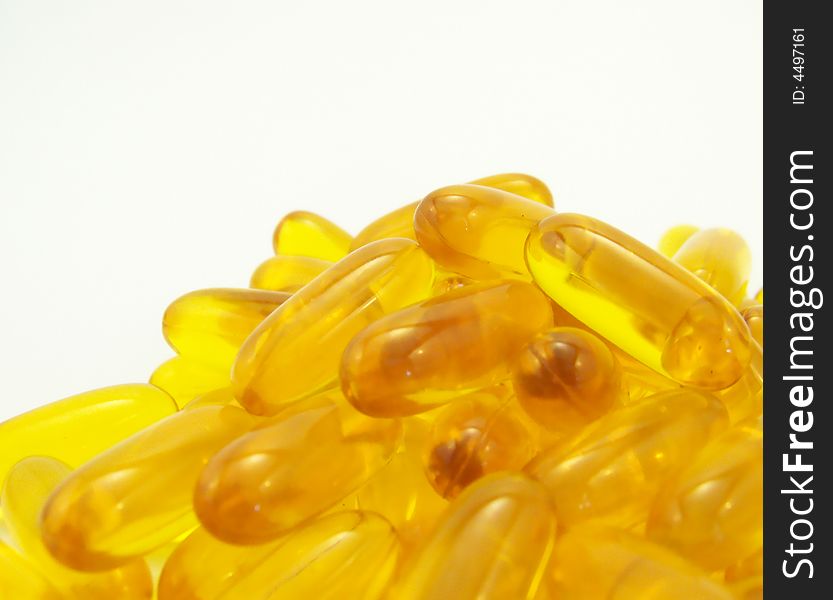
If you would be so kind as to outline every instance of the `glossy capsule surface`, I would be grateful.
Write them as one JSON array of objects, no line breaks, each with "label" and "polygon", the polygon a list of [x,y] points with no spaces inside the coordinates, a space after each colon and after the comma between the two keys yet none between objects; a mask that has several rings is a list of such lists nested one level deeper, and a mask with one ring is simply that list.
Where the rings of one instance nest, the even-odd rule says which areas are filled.
[{"label": "glossy capsule surface", "polygon": [[518,406],[513,402],[511,397],[494,390],[486,390],[468,395],[440,409],[434,417],[429,437],[425,449],[425,467],[429,482],[440,496],[451,499],[475,481],[488,474],[500,471],[519,470],[530,460],[537,450],[534,434],[528,427]]},{"label": "glossy capsule surface", "polygon": [[294,211],[282,218],[276,227],[273,236],[273,247],[276,255],[299,256],[305,256],[330,261],[337,261],[344,257],[349,251],[352,240],[352,236],[336,225],[323,217],[314,213],[305,211]]},{"label": "glossy capsule surface", "polygon": [[720,391],[715,394],[724,404],[727,409],[731,422],[736,423],[759,416],[763,413],[763,349],[756,343],[752,343],[751,348],[751,358],[750,362],[741,378],[734,384],[728,388]]},{"label": "glossy capsule surface", "polygon": [[713,390],[726,389],[740,378],[749,363],[751,339],[746,325],[737,311],[718,293],[694,275],[626,234],[598,220],[580,215],[562,213],[544,220],[532,230],[526,245],[527,262],[537,284],[561,306],[599,334],[651,368],[681,384]]},{"label": "glossy capsule surface", "polygon": [[484,280],[500,278],[531,279],[524,258],[524,244],[530,231],[540,220],[555,214],[552,208],[503,190],[477,185],[466,184],[445,187],[430,193],[418,204],[414,218],[414,228],[418,242],[436,262],[447,269],[474,279]]},{"label": "glossy capsule surface", "polygon": [[713,441],[694,457],[691,463],[662,489],[655,502],[648,522],[647,536],[710,571],[726,569],[740,558],[751,554],[763,544],[763,465],[762,424],[759,419],[735,426]]},{"label": "glossy capsule surface", "polygon": [[350,340],[366,326],[384,315],[430,296],[434,275],[433,264],[426,254],[411,240],[393,238],[368,244],[337,263],[295,294],[261,324],[244,343],[233,368],[232,381],[237,399],[250,412],[259,415],[274,414],[282,407],[336,383],[342,353]]},{"label": "glossy capsule surface", "polygon": [[357,414],[346,406],[340,407],[331,401],[315,399],[285,410],[270,421],[233,441],[212,457],[200,475],[194,494],[194,507],[201,522],[209,532],[226,542],[240,544],[256,544],[271,541],[294,527],[326,510],[359,488],[388,462],[396,449],[401,433],[401,425],[395,421],[374,421]]},{"label": "glossy capsule surface", "polygon": [[150,378],[150,383],[168,393],[175,401],[178,407],[183,407],[196,398],[213,390],[229,387],[231,383],[228,369],[224,369],[181,356],[176,356],[161,364],[155,369]]},{"label": "glossy capsule surface", "polygon": [[724,577],[727,586],[731,589],[738,600],[760,600],[764,595],[763,572],[763,549],[762,547],[749,556],[744,558],[726,569]]},{"label": "glossy capsule surface", "polygon": [[764,344],[763,336],[764,332],[763,320],[764,310],[762,303],[745,308],[741,313],[743,318],[747,325],[754,340],[763,348]]},{"label": "glossy capsule surface", "polygon": [[56,459],[34,455],[19,462],[11,469],[3,487],[2,498],[5,521],[15,541],[38,567],[61,591],[64,596],[75,600],[150,599],[153,594],[153,584],[150,571],[144,560],[139,559],[117,569],[100,573],[83,573],[69,569],[59,563],[48,553],[41,540],[40,511],[49,495],[71,472],[70,468]]},{"label": "glossy capsule surface", "polygon": [[551,572],[552,582],[552,597],[559,600],[597,600],[606,598],[620,600],[733,600],[732,594],[706,574],[666,549],[623,531],[590,525],[583,525],[570,530],[559,538],[555,546]]},{"label": "glossy capsule surface", "polygon": [[[401,237],[416,240],[414,229],[414,215],[419,201],[409,204],[384,215],[368,225],[354,238],[351,248],[354,249],[376,240],[393,237]],[[521,196],[549,207],[553,207],[553,197],[548,187],[540,180],[532,176],[520,173],[505,173],[486,177],[474,180],[469,183],[500,189]]]},{"label": "glossy capsule surface", "polygon": [[4,543],[0,540],[0,600],[63,600],[63,598],[47,579],[42,575],[27,561]]},{"label": "glossy capsule surface", "polygon": [[752,260],[751,250],[743,238],[732,230],[724,228],[710,228],[700,230],[691,235],[681,246],[673,256],[673,260],[700,278],[734,304],[740,303],[744,298],[751,272]]},{"label": "glossy capsule surface", "polygon": [[509,363],[531,337],[552,324],[552,312],[546,297],[532,285],[518,281],[499,281],[466,286],[389,315],[364,328],[345,349],[341,367],[341,383],[345,396],[360,411],[371,416],[386,417],[404,416],[426,411],[473,391],[509,378]]},{"label": "glossy capsule surface", "polygon": [[622,528],[630,528],[644,523],[659,488],[669,477],[683,468],[697,450],[729,424],[725,409],[715,397],[692,390],[680,390],[656,394],[637,404],[613,411],[580,431],[573,437],[538,455],[525,469],[551,491],[560,523],[568,527],[581,522],[593,520]]},{"label": "glossy capsule surface", "polygon": [[325,516],[295,530],[276,542],[259,546],[233,546],[215,539],[202,528],[198,529],[176,549],[166,563],[159,583],[159,600],[278,600],[359,598],[373,600],[381,597],[393,573],[399,545],[395,531],[385,519],[372,513],[348,511]]},{"label": "glossy capsule surface", "polygon": [[442,600],[453,598],[488,600],[536,598],[551,553],[555,530],[555,520],[546,490],[537,483],[519,473],[490,475],[473,484],[451,503],[432,534],[411,562],[392,597],[402,600]]},{"label": "glossy capsule surface", "polygon": [[181,356],[210,365],[220,370],[229,371],[243,342],[259,324],[290,297],[289,293],[250,289],[214,288],[191,292],[180,297],[168,306],[163,316],[163,334],[170,346]]},{"label": "glossy capsule surface", "polygon": [[670,259],[691,236],[700,229],[695,226],[686,224],[682,224],[670,228],[663,234],[657,246],[658,252],[664,256]]},{"label": "glossy capsule surface", "polygon": [[526,344],[514,362],[513,375],[513,386],[521,406],[540,424],[553,431],[566,434],[575,431],[610,411],[620,401],[619,397],[622,392],[621,367],[618,360],[604,342],[590,332],[572,327],[557,327],[540,333]]},{"label": "glossy capsule surface", "polygon": [[251,416],[239,408],[220,406],[208,406],[174,414],[127,439],[83,465],[59,485],[45,505],[42,515],[42,533],[44,541],[51,554],[67,566],[86,571],[106,570],[123,564],[171,541],[197,524],[191,505],[193,490],[201,469],[215,452],[251,428],[254,422]]},{"label": "glossy capsule surface", "polygon": [[177,407],[170,396],[159,388],[146,384],[126,384],[97,389],[62,399],[0,423],[0,485],[13,464],[30,455],[46,455],[54,457],[72,466],[77,466],[132,434],[175,412]]},{"label": "glossy capsule surface", "polygon": [[252,275],[249,287],[259,289],[286,292],[295,292],[332,265],[331,261],[305,256],[290,256],[280,255],[269,258],[259,265]]}]

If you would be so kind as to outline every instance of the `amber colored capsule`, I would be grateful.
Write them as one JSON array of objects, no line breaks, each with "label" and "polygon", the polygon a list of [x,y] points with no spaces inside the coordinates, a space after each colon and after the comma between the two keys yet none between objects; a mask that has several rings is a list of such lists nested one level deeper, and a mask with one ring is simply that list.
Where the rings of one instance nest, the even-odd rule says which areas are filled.
[{"label": "amber colored capsule", "polygon": [[476,598],[480,600],[531,599],[536,597],[552,550],[555,530],[555,520],[546,489],[520,473],[488,475],[470,486],[451,503],[430,537],[411,562],[392,596],[400,600],[444,600],[450,598]]},{"label": "amber colored capsule", "polygon": [[663,234],[657,246],[658,252],[667,258],[672,258],[684,243],[695,233],[700,229],[696,226],[685,224],[681,224],[670,228]]},{"label": "amber colored capsule", "polygon": [[289,256],[282,255],[269,258],[256,268],[250,280],[250,287],[259,289],[286,292],[295,292],[328,268],[332,266],[331,261],[305,256]]},{"label": "amber colored capsule", "polygon": [[346,345],[363,328],[385,314],[430,296],[434,276],[433,263],[414,241],[396,238],[372,243],[350,254],[296,293],[267,318],[244,342],[233,368],[232,383],[238,401],[252,413],[260,415],[275,414],[280,408],[332,385],[337,379],[340,359]]},{"label": "amber colored capsule", "polygon": [[150,383],[162,389],[173,397],[178,407],[183,407],[201,395],[220,388],[229,387],[231,383],[228,369],[222,369],[180,356],[176,356],[161,364],[152,374],[150,378]]},{"label": "amber colored capsule", "polygon": [[606,413],[618,402],[621,391],[621,368],[617,359],[608,347],[596,336],[584,330],[568,327],[557,327],[540,333],[526,344],[515,361],[513,371],[513,385],[521,406],[540,424],[556,432],[571,433]]},{"label": "amber colored capsule", "polygon": [[583,429],[570,439],[538,455],[525,469],[551,491],[560,523],[568,527],[583,521],[594,520],[619,527],[628,528],[641,524],[647,517],[655,495],[666,479],[685,466],[693,454],[717,433],[726,428],[728,421],[726,411],[720,401],[710,395],[687,389],[658,393],[639,403],[613,411]]},{"label": "amber colored capsule", "polygon": [[60,564],[48,553],[41,540],[40,511],[49,495],[72,471],[67,465],[55,459],[41,456],[33,456],[22,460],[11,469],[3,487],[2,500],[6,522],[14,540],[46,576],[59,587],[65,597],[78,600],[149,599],[153,596],[153,584],[150,571],[144,560],[136,560],[127,565],[113,570],[95,574],[73,571]]},{"label": "amber colored capsule", "polygon": [[624,531],[588,524],[571,529],[559,538],[555,545],[551,568],[552,597],[561,600],[596,600],[604,598],[622,600],[668,600],[672,599],[711,600],[733,600],[732,594],[720,584],[710,579],[708,575],[666,549]]},{"label": "amber colored capsule", "polygon": [[360,487],[389,461],[401,437],[401,425],[395,421],[375,421],[359,415],[347,406],[339,406],[325,398],[309,400],[287,409],[272,419],[230,443],[211,459],[201,473],[194,494],[194,508],[201,522],[209,532],[227,543],[258,544],[273,540],[292,528],[328,509]]},{"label": "amber colored capsule", "polygon": [[445,187],[431,193],[419,203],[414,218],[414,228],[418,242],[437,263],[450,270],[474,279],[516,278],[529,280],[530,276],[524,260],[524,244],[531,229],[541,220],[554,214],[552,208],[505,191],[478,185],[465,184]]},{"label": "amber colored capsule", "polygon": [[754,340],[763,348],[764,344],[763,339],[764,330],[763,325],[764,309],[762,304],[757,304],[744,309],[741,314],[749,329]]},{"label": "amber colored capsule", "polygon": [[403,420],[403,441],[390,461],[356,493],[356,506],[362,510],[380,513],[394,526],[405,548],[409,551],[420,543],[433,528],[438,518],[449,503],[437,494],[426,478],[423,451],[428,441],[430,422],[417,416]]},{"label": "amber colored capsule", "polygon": [[371,416],[386,417],[404,416],[426,411],[473,391],[487,387],[509,377],[509,363],[531,337],[552,324],[552,312],[545,296],[532,285],[518,281],[498,281],[467,286],[384,317],[362,330],[345,349],[341,367],[341,383],[345,396],[360,411]]},{"label": "amber colored capsule", "polygon": [[63,596],[59,594],[49,581],[40,574],[31,564],[0,540],[0,600],[63,600]]},{"label": "amber colored capsule", "polygon": [[664,486],[657,497],[648,521],[647,536],[710,571],[725,569],[741,558],[754,552],[763,542],[763,462],[762,429],[760,419],[734,426],[707,445],[686,468]]},{"label": "amber colored capsule", "polygon": [[[404,206],[384,215],[367,226],[353,239],[351,250],[380,239],[395,237],[401,237],[416,240],[414,229],[414,215],[419,201]],[[547,206],[553,207],[553,196],[547,186],[540,180],[532,176],[520,173],[506,173],[477,179],[470,182],[472,184],[501,189]]]},{"label": "amber colored capsule", "polygon": [[744,558],[726,569],[724,579],[727,585],[733,592],[737,600],[759,600],[763,598],[763,546],[749,556]]},{"label": "amber colored capsule", "polygon": [[325,516],[293,531],[276,542],[258,546],[236,546],[222,543],[200,527],[175,550],[165,565],[159,582],[159,600],[260,600],[335,599],[358,598],[373,600],[381,597],[393,573],[399,546],[395,531],[385,519],[372,513],[348,511]]},{"label": "amber colored capsule", "polygon": [[138,431],[174,413],[177,407],[171,397],[159,388],[146,384],[125,384],[96,389],[69,397],[38,408],[13,418],[0,424],[0,485],[13,464],[30,455],[49,455],[75,467]]},{"label": "amber colored capsule", "polygon": [[256,327],[291,295],[287,293],[253,289],[213,288],[191,292],[178,298],[167,307],[163,319],[163,333],[168,344],[181,356],[227,371],[231,368],[241,345]]},{"label": "amber colored capsule", "polygon": [[305,256],[330,261],[337,261],[343,258],[350,250],[352,236],[333,223],[321,216],[311,212],[303,211],[294,211],[283,217],[277,225],[273,235],[273,247],[276,255],[297,256]]},{"label": "amber colored capsule", "polygon": [[430,435],[425,446],[425,466],[428,479],[438,494],[445,498],[452,499],[473,482],[488,474],[500,471],[521,470],[537,451],[536,436],[527,426],[519,409],[512,399],[499,391],[485,390],[465,396],[444,407],[434,416]]},{"label": "amber colored capsule", "polygon": [[562,213],[544,220],[531,231],[526,247],[527,262],[537,284],[560,305],[599,334],[651,368],[681,384],[713,390],[726,389],[741,377],[749,362],[751,337],[743,320],[731,304],[696,276],[624,233],[598,220],[580,215]]},{"label": "amber colored capsule", "polygon": [[742,237],[732,230],[723,228],[701,229],[688,238],[673,256],[674,261],[696,275],[720,293],[733,304],[737,304],[744,298],[752,267],[752,257],[750,248]]},{"label": "amber colored capsule", "polygon": [[104,570],[128,563],[133,559],[165,544],[197,525],[191,506],[193,490],[201,468],[216,451],[251,428],[255,421],[242,409],[224,406],[207,406],[172,415],[143,430],[83,465],[61,484],[50,497],[42,513],[42,533],[45,544],[54,557],[72,568],[88,571]]},{"label": "amber colored capsule", "polygon": [[715,393],[715,396],[723,402],[727,409],[732,423],[737,423],[746,419],[760,416],[763,411],[763,349],[754,341],[750,346],[751,356],[750,362],[741,378],[734,384],[728,388]]}]

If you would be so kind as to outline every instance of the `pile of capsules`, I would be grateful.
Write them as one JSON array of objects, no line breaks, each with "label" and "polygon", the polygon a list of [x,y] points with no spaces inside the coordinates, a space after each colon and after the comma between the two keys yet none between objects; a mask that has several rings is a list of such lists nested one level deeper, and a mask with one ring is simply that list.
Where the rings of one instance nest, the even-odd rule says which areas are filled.
[{"label": "pile of capsules", "polygon": [[164,313],[163,333],[177,355],[158,367],[147,384],[118,385],[66,398],[0,424],[3,541],[0,545],[0,599],[454,599],[546,600],[575,599],[750,599],[762,596],[762,290],[752,299],[746,294],[752,255],[734,231],[680,226],[667,231],[656,251],[594,217],[555,212],[549,188],[530,175],[503,174],[440,189],[371,223],[354,238],[315,213],[293,212],[282,219],[274,234],[274,255],[254,270],[249,289],[202,289],[177,298]]}]

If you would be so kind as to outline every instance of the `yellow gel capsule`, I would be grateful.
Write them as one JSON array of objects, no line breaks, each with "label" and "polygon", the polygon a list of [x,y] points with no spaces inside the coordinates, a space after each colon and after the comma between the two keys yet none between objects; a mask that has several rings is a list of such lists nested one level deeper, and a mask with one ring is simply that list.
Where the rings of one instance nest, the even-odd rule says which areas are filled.
[{"label": "yellow gel capsule", "polygon": [[756,420],[735,426],[708,444],[683,471],[667,484],[657,497],[648,522],[647,536],[710,571],[725,569],[741,558],[754,552],[763,542],[763,454],[761,421]]},{"label": "yellow gel capsule", "polygon": [[541,220],[554,214],[552,208],[505,191],[489,187],[467,184],[446,187],[432,192],[419,203],[414,218],[414,228],[418,242],[437,263],[450,270],[474,279],[482,280],[504,278],[531,279],[524,258],[524,244],[531,229]]},{"label": "yellow gel capsule", "polygon": [[763,353],[761,348],[758,344],[753,342],[750,347],[752,351],[750,362],[741,378],[730,387],[715,394],[724,404],[728,411],[731,423],[735,423],[761,415],[763,411]]},{"label": "yellow gel capsule", "polygon": [[359,598],[373,600],[381,597],[393,573],[397,558],[399,545],[395,531],[386,520],[376,514],[354,511],[346,511],[323,517],[293,531],[276,542],[259,546],[233,546],[215,539],[200,527],[175,550],[165,565],[159,584],[159,600],[257,600],[338,599]]},{"label": "yellow gel capsule", "polygon": [[552,563],[552,597],[561,600],[598,600],[603,598],[621,600],[733,600],[733,596],[728,590],[692,565],[665,549],[626,532],[587,524],[571,529],[559,538],[555,546]]},{"label": "yellow gel capsule", "polygon": [[536,452],[535,436],[527,427],[518,407],[506,395],[487,390],[468,395],[441,409],[435,417],[426,447],[425,465],[429,481],[439,495],[449,499],[456,497],[460,492],[475,481],[488,474],[500,471],[520,470]]},{"label": "yellow gel capsule", "polygon": [[250,288],[287,292],[295,292],[328,268],[332,266],[333,262],[325,260],[303,256],[287,256],[282,255],[269,258],[256,268],[250,280]]},{"label": "yellow gel capsule", "polygon": [[531,599],[536,597],[552,548],[555,530],[555,520],[546,490],[537,483],[519,473],[490,475],[474,483],[452,502],[431,536],[406,568],[406,572],[392,596],[398,600],[442,600],[453,598],[486,600]]},{"label": "yellow gel capsule", "polygon": [[181,410],[189,410],[205,406],[210,406],[223,405],[240,407],[229,386],[207,392],[196,397],[185,405]]},{"label": "yellow gel capsule", "polygon": [[348,407],[340,407],[330,401],[314,399],[290,408],[226,446],[211,459],[201,473],[194,495],[194,507],[201,522],[209,532],[225,542],[240,544],[257,544],[269,541],[329,508],[356,490],[389,461],[401,436],[401,425],[394,421],[374,421],[357,414]]},{"label": "yellow gel capsule", "polygon": [[427,442],[429,433],[429,422],[418,417],[412,417],[404,420],[403,442],[389,463],[367,482],[356,494],[357,506],[361,510],[379,513],[394,526],[406,551],[410,551],[421,542],[431,530],[448,503],[436,493],[425,477],[423,450]]},{"label": "yellow gel capsule", "polygon": [[346,345],[361,329],[381,316],[429,296],[434,277],[433,264],[429,258],[413,241],[395,238],[372,243],[354,252],[334,265],[286,301],[255,330],[242,346],[232,373],[233,388],[238,401],[252,413],[260,415],[273,414],[291,402],[309,396],[333,384],[337,379],[340,359]]},{"label": "yellow gel capsule", "polygon": [[33,456],[20,461],[10,471],[3,488],[2,503],[8,526],[14,539],[27,555],[50,580],[58,584],[64,596],[77,600],[150,599],[153,594],[153,583],[149,569],[144,560],[138,560],[115,570],[93,574],[74,571],[61,565],[48,553],[41,540],[40,511],[49,495],[72,471],[67,465],[55,459],[41,456]]},{"label": "yellow gel capsule", "polygon": [[333,223],[317,214],[305,211],[294,211],[283,217],[277,225],[273,235],[273,247],[276,255],[297,256],[303,256],[330,261],[337,261],[343,258],[350,250],[352,236]]},{"label": "yellow gel capsule", "polygon": [[755,296],[754,299],[757,304],[763,305],[764,302],[763,297],[764,299],[763,292],[763,287],[758,290],[758,291]]},{"label": "yellow gel capsule", "polygon": [[531,475],[542,482],[552,493],[559,522],[568,527],[584,521],[593,520],[620,527],[629,528],[643,523],[647,517],[654,497],[667,478],[684,467],[694,453],[728,424],[726,410],[715,397],[692,390],[679,390],[657,394],[637,404],[613,411],[586,427],[573,437],[538,455],[526,468]]},{"label": "yellow gel capsule", "polygon": [[0,540],[0,600],[63,600],[63,596],[59,594],[51,584],[29,563]]},{"label": "yellow gel capsule", "polygon": [[0,423],[0,485],[13,464],[30,455],[46,455],[54,457],[73,467],[77,466],[127,437],[176,411],[176,406],[170,396],[160,389],[149,384],[127,384],[102,388],[86,392],[57,401]]},{"label": "yellow gel capsule", "polygon": [[341,368],[341,383],[345,396],[360,411],[371,416],[386,417],[404,416],[426,411],[473,391],[489,386],[509,377],[509,363],[531,337],[552,324],[552,311],[546,297],[532,285],[518,281],[498,281],[467,286],[389,315],[368,326],[351,341],[344,352]]},{"label": "yellow gel capsule", "polygon": [[[414,229],[414,214],[419,203],[418,201],[409,204],[384,215],[367,226],[354,238],[351,249],[355,249],[376,240],[394,237],[401,237],[416,240]],[[518,173],[507,173],[482,178],[469,182],[473,184],[500,189],[550,207],[553,207],[553,196],[549,189],[541,180],[529,175]]]},{"label": "yellow gel capsule", "polygon": [[55,490],[42,511],[43,540],[52,555],[66,565],[79,570],[92,571],[109,569],[123,564],[167,543],[197,525],[191,506],[193,490],[202,467],[215,452],[254,426],[252,417],[241,409],[223,406],[208,406],[174,414],[127,439],[79,468]]},{"label": "yellow gel capsule", "polygon": [[183,407],[203,394],[231,385],[228,369],[219,369],[210,365],[180,356],[176,356],[161,364],[151,375],[150,383],[162,389],[173,397],[178,407]]},{"label": "yellow gel capsule", "polygon": [[226,288],[216,288],[195,291],[182,296],[169,305],[163,317],[163,333],[168,344],[181,356],[210,365],[218,370],[229,371],[243,342],[259,324],[290,297],[289,293],[261,290]]},{"label": "yellow gel capsule", "polygon": [[744,309],[741,314],[749,329],[754,340],[763,348],[764,344],[763,339],[764,330],[763,323],[764,310],[762,304],[757,304]]},{"label": "yellow gel capsule", "polygon": [[604,342],[590,332],[570,327],[558,327],[540,333],[525,346],[515,361],[513,372],[513,385],[521,406],[540,424],[555,432],[572,433],[608,412],[618,403],[621,390],[621,368],[617,359]]},{"label": "yellow gel capsule", "polygon": [[672,258],[684,243],[694,234],[700,229],[692,225],[682,224],[670,228],[661,237],[657,247],[658,252],[667,258]]},{"label": "yellow gel capsule", "polygon": [[739,561],[726,569],[724,578],[727,585],[733,592],[738,600],[759,600],[763,598],[763,548],[761,547],[753,554]]},{"label": "yellow gel capsule", "polygon": [[560,305],[599,334],[651,368],[681,384],[713,390],[726,389],[741,377],[750,359],[750,338],[747,326],[734,308],[719,294],[697,277],[619,230],[590,217],[563,213],[544,220],[530,233],[526,248],[527,262],[537,284]]},{"label": "yellow gel capsule", "polygon": [[727,299],[734,304],[741,302],[745,295],[752,267],[752,257],[750,248],[741,236],[732,230],[723,228],[712,228],[698,231],[688,238],[673,256],[673,260],[697,276],[723,295]]}]

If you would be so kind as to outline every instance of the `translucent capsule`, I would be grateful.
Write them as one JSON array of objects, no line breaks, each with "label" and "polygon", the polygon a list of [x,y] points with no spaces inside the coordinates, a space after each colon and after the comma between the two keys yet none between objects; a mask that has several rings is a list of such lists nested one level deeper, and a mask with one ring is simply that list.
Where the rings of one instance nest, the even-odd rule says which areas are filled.
[{"label": "translucent capsule", "polygon": [[79,468],[55,490],[44,508],[42,515],[43,540],[53,556],[68,566],[85,571],[105,570],[118,566],[165,544],[197,525],[191,506],[193,490],[201,468],[216,451],[251,428],[254,420],[244,411],[235,407],[208,406],[174,414],[127,439]]},{"label": "translucent capsule", "polygon": [[414,228],[418,242],[437,263],[448,269],[474,279],[516,278],[531,279],[524,258],[524,244],[531,229],[541,220],[554,214],[552,208],[499,189],[476,185],[467,184],[445,187],[431,193],[419,203],[414,218]]},{"label": "translucent capsule", "polygon": [[475,598],[479,600],[530,599],[536,597],[552,548],[555,530],[555,520],[547,493],[539,484],[520,474],[495,474],[477,481],[452,502],[431,536],[411,562],[392,597],[402,600],[444,600],[450,598]]},{"label": "translucent capsule", "polygon": [[467,286],[384,317],[361,331],[345,349],[341,367],[341,383],[345,396],[360,411],[371,416],[390,417],[416,414],[446,403],[462,394],[484,388],[509,377],[509,363],[531,337],[552,324],[552,311],[546,297],[532,285],[518,281],[498,281]]},{"label": "translucent capsule", "polygon": [[430,427],[429,422],[418,417],[411,417],[403,421],[403,442],[388,464],[359,489],[356,495],[357,505],[361,510],[379,513],[394,526],[406,550],[409,551],[420,543],[431,530],[448,503],[435,492],[425,476],[424,449],[428,442]]},{"label": "translucent capsule", "polygon": [[657,247],[658,252],[664,256],[670,259],[691,236],[700,229],[695,226],[686,224],[682,224],[669,228],[662,236]]},{"label": "translucent capsule", "polygon": [[712,600],[733,600],[732,593],[695,567],[663,548],[623,531],[590,525],[583,525],[570,530],[559,538],[555,546],[552,564],[552,597],[561,600],[596,600],[604,598],[620,600],[667,600],[671,599]]},{"label": "translucent capsule", "polygon": [[30,455],[50,455],[72,466],[77,466],[127,437],[176,411],[176,406],[170,396],[155,386],[144,384],[125,384],[97,389],[66,398],[33,410],[0,424],[0,485],[13,464]]},{"label": "translucent capsule", "polygon": [[561,306],[602,336],[648,366],[681,384],[715,390],[727,388],[741,377],[749,362],[751,341],[748,330],[740,315],[723,297],[694,275],[619,230],[592,218],[579,215],[562,213],[544,220],[531,231],[526,248],[527,262],[537,284]]},{"label": "translucent capsule", "polygon": [[57,591],[31,564],[0,540],[0,600],[65,600]]},{"label": "translucent capsule", "polygon": [[751,351],[751,359],[741,378],[734,384],[728,388],[720,391],[715,394],[727,407],[731,423],[737,423],[746,419],[760,416],[763,411],[763,350],[757,343],[753,342],[750,347]]},{"label": "translucent capsule", "polygon": [[712,228],[697,231],[687,239],[673,256],[673,260],[697,276],[723,295],[727,299],[734,304],[738,304],[745,296],[752,265],[751,251],[744,239],[733,230],[722,228]]},{"label": "translucent capsule", "polygon": [[570,434],[606,413],[620,400],[621,388],[621,368],[618,361],[606,344],[590,332],[570,327],[558,327],[540,333],[526,345],[515,360],[513,372],[513,385],[521,406],[540,424],[555,432]]},{"label": "translucent capsule", "polygon": [[[354,238],[351,248],[354,249],[380,239],[395,237],[401,237],[416,240],[414,229],[414,215],[419,201],[404,206],[381,217],[367,226]],[[500,189],[518,195],[547,206],[552,207],[553,203],[552,193],[543,182],[532,176],[519,173],[509,173],[496,175],[474,180],[469,183]]]},{"label": "translucent capsule", "polygon": [[348,407],[339,407],[331,401],[314,399],[285,410],[276,417],[229,444],[211,459],[201,473],[194,495],[194,507],[201,522],[213,535],[229,543],[256,544],[270,541],[334,505],[361,486],[390,460],[401,435],[401,425],[395,421],[375,421],[357,414]]},{"label": "translucent capsule", "polygon": [[754,298],[754,299],[757,304],[763,305],[764,300],[762,299],[764,298],[763,293],[763,287],[761,287],[756,294]]},{"label": "translucent capsule", "polygon": [[611,412],[585,428],[573,437],[538,455],[526,468],[531,475],[542,482],[552,493],[559,522],[568,527],[584,521],[594,520],[622,528],[634,527],[645,521],[656,493],[667,478],[684,467],[694,453],[729,424],[725,409],[716,398],[704,393],[682,389],[657,394],[639,403]]},{"label": "translucent capsule", "polygon": [[528,427],[520,410],[510,397],[497,391],[486,390],[468,395],[441,409],[434,418],[425,453],[425,466],[429,481],[439,495],[450,500],[473,482],[488,474],[500,471],[519,470],[530,460],[537,450],[535,435]]},{"label": "translucent capsule", "polygon": [[205,406],[213,406],[222,405],[235,406],[239,407],[231,389],[228,386],[207,392],[196,397],[185,405],[181,410],[189,410]]},{"label": "translucent capsule", "polygon": [[262,600],[333,599],[358,598],[373,600],[381,597],[393,573],[398,553],[397,535],[386,519],[371,513],[349,511],[326,516],[292,532],[274,543],[258,546],[234,546],[218,541],[200,527],[175,550],[165,565],[159,583],[159,600]]},{"label": "translucent capsule", "polygon": [[263,262],[254,272],[250,281],[250,287],[259,289],[286,292],[295,292],[328,268],[333,265],[331,261],[305,256],[287,256],[281,255],[272,257]]},{"label": "translucent capsule", "polygon": [[337,261],[346,256],[350,249],[352,238],[349,234],[328,220],[314,213],[303,211],[294,211],[283,217],[278,224],[273,235],[273,245],[276,255],[297,256],[303,256],[330,261]]},{"label": "translucent capsule", "polygon": [[65,597],[77,600],[150,599],[153,594],[153,584],[147,564],[141,559],[114,570],[95,574],[83,573],[69,569],[59,563],[48,553],[41,540],[40,511],[49,495],[72,471],[68,466],[53,458],[36,456],[19,461],[10,471],[3,488],[2,501],[7,524],[15,541],[46,576],[59,587]]},{"label": "translucent capsule", "polygon": [[764,330],[763,325],[763,320],[764,310],[762,304],[757,304],[744,309],[741,314],[749,329],[754,340],[763,348],[764,344],[763,339]]},{"label": "translucent capsule", "polygon": [[232,379],[237,400],[253,414],[275,414],[281,407],[326,388],[336,382],[341,356],[350,339],[367,325],[385,314],[430,296],[434,276],[433,263],[414,241],[395,238],[372,243],[352,253],[295,294],[259,326],[242,346],[233,370]]},{"label": "translucent capsule", "polygon": [[753,553],[763,542],[763,454],[761,421],[755,420],[734,427],[715,439],[693,458],[689,465],[662,489],[656,500],[648,521],[647,536],[710,571],[725,569],[740,558]]},{"label": "translucent capsule", "polygon": [[150,383],[167,392],[175,401],[178,407],[182,407],[189,403],[197,397],[214,390],[231,386],[229,373],[227,369],[222,369],[184,357],[176,356],[161,364],[152,374],[150,378]]},{"label": "translucent capsule", "polygon": [[742,559],[725,570],[725,581],[727,585],[733,592],[737,600],[759,600],[763,598],[764,591],[763,586],[763,546],[751,555]]},{"label": "translucent capsule", "polygon": [[229,371],[243,342],[259,324],[290,297],[289,293],[250,289],[214,288],[195,291],[181,296],[168,306],[163,317],[163,333],[167,342],[181,356],[210,365],[220,370]]}]

